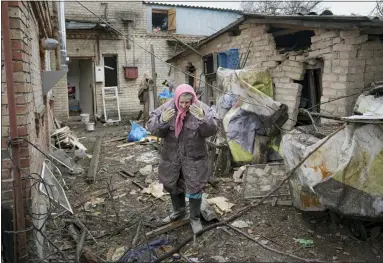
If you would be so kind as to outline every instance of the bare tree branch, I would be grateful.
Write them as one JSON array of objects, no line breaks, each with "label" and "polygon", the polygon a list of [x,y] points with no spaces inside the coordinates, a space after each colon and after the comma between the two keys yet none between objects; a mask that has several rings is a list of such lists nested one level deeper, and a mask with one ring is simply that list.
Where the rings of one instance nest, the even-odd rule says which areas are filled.
[{"label": "bare tree branch", "polygon": [[322,1],[294,1],[290,0],[288,1],[258,1],[254,2],[250,1],[242,1],[241,6],[242,10],[246,12],[272,14],[272,15],[279,14],[293,15],[294,14],[301,13],[306,14],[310,12],[315,11],[320,9],[320,5]]}]

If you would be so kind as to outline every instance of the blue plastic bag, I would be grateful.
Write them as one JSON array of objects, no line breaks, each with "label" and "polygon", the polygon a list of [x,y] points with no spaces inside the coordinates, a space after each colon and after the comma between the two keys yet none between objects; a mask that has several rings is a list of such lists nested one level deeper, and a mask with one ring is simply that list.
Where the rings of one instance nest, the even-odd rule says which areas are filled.
[{"label": "blue plastic bag", "polygon": [[169,92],[167,88],[164,88],[162,92],[159,95],[158,93],[159,98],[164,99],[173,98],[174,96],[174,94],[170,92]]},{"label": "blue plastic bag", "polygon": [[128,142],[134,142],[139,141],[146,137],[149,133],[146,129],[141,126],[134,121],[133,121],[131,130],[128,136]]}]

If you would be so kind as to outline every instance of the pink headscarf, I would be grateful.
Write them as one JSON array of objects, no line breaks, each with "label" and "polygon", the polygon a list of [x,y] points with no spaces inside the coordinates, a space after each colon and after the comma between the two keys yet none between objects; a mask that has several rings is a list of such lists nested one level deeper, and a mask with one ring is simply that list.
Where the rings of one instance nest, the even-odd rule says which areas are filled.
[{"label": "pink headscarf", "polygon": [[176,116],[175,132],[175,136],[178,137],[182,129],[183,125],[183,120],[186,115],[188,110],[183,110],[179,105],[179,100],[181,95],[185,93],[189,93],[192,94],[193,98],[192,99],[192,103],[193,103],[198,100],[197,96],[194,90],[190,85],[186,84],[181,84],[176,88],[174,97],[175,105],[178,111],[177,118]]}]

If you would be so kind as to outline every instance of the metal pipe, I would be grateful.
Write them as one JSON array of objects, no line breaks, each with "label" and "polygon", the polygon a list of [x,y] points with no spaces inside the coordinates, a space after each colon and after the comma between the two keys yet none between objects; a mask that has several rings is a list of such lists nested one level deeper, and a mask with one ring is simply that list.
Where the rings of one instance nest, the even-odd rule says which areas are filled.
[{"label": "metal pipe", "polygon": [[[18,137],[15,96],[13,67],[12,58],[12,51],[10,27],[8,8],[8,2],[1,1],[1,11],[2,15],[1,19],[1,23],[3,39],[3,47],[4,55],[7,90],[7,94],[10,128],[10,136],[12,139]],[[20,165],[20,153],[19,144],[15,143],[11,143],[12,157],[14,164],[12,167],[13,173],[13,182],[14,214],[13,218],[14,228],[15,231],[21,231],[25,230],[25,219],[21,178],[21,174],[19,169]],[[20,234],[15,234],[15,240],[14,251],[17,262],[24,262],[19,256],[25,256],[23,255],[18,255],[17,251],[18,245],[22,244],[21,240],[17,241],[20,238],[25,238],[25,234],[18,233]]]},{"label": "metal pipe", "polygon": [[66,38],[65,18],[65,5],[64,1],[60,1],[59,4],[59,15],[58,13],[59,19],[59,26],[60,44],[61,64],[61,69],[68,69],[67,60]]}]

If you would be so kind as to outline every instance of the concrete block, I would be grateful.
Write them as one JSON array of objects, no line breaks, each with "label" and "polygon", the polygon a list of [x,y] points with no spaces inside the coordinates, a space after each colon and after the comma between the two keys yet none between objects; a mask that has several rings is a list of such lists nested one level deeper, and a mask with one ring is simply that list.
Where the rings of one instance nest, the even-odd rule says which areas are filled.
[{"label": "concrete block", "polygon": [[354,45],[348,44],[335,44],[333,47],[333,51],[350,51],[356,48]]},{"label": "concrete block", "polygon": [[321,55],[329,53],[332,53],[333,49],[333,47],[327,47],[329,48],[320,49],[319,52],[320,56]]},{"label": "concrete block", "polygon": [[273,68],[277,66],[278,64],[279,66],[279,63],[275,61],[266,61],[268,62],[263,62],[262,65],[264,67]]},{"label": "concrete block", "polygon": [[322,80],[325,81],[338,81],[338,74],[330,73],[326,74],[323,74]]},{"label": "concrete block", "polygon": [[302,73],[289,72],[285,72],[285,76],[286,76],[294,80],[303,80],[304,78],[304,74]]},{"label": "concrete block", "polygon": [[358,51],[357,54],[357,58],[364,59],[375,57],[376,56],[375,52],[377,51],[367,50],[369,51]]},{"label": "concrete block", "polygon": [[368,35],[364,35],[357,37],[353,38],[349,38],[345,39],[345,44],[362,44],[367,42],[368,40]]},{"label": "concrete block", "polygon": [[333,39],[333,44],[337,44],[341,43],[341,38],[339,37],[337,37]]},{"label": "concrete block", "polygon": [[357,54],[357,51],[355,50],[351,50],[349,51],[343,51],[339,52],[339,58],[342,59],[356,58]]},{"label": "concrete block", "polygon": [[350,72],[350,68],[348,66],[344,67],[346,66],[333,66],[332,69],[333,72],[336,73],[348,73]]},{"label": "concrete block", "polygon": [[295,67],[287,65],[283,65],[282,68],[285,72],[289,72],[301,74],[303,73],[304,69],[303,67]]},{"label": "concrete block", "polygon": [[270,60],[277,61],[282,61],[286,60],[286,56],[284,55],[275,55],[271,57],[270,56]]},{"label": "concrete block", "polygon": [[301,62],[303,62],[305,60],[305,56],[299,55],[295,57],[295,60]]},{"label": "concrete block", "polygon": [[361,33],[357,30],[341,30],[340,33],[340,37],[344,39],[350,38],[354,38],[359,36],[360,34]]}]

